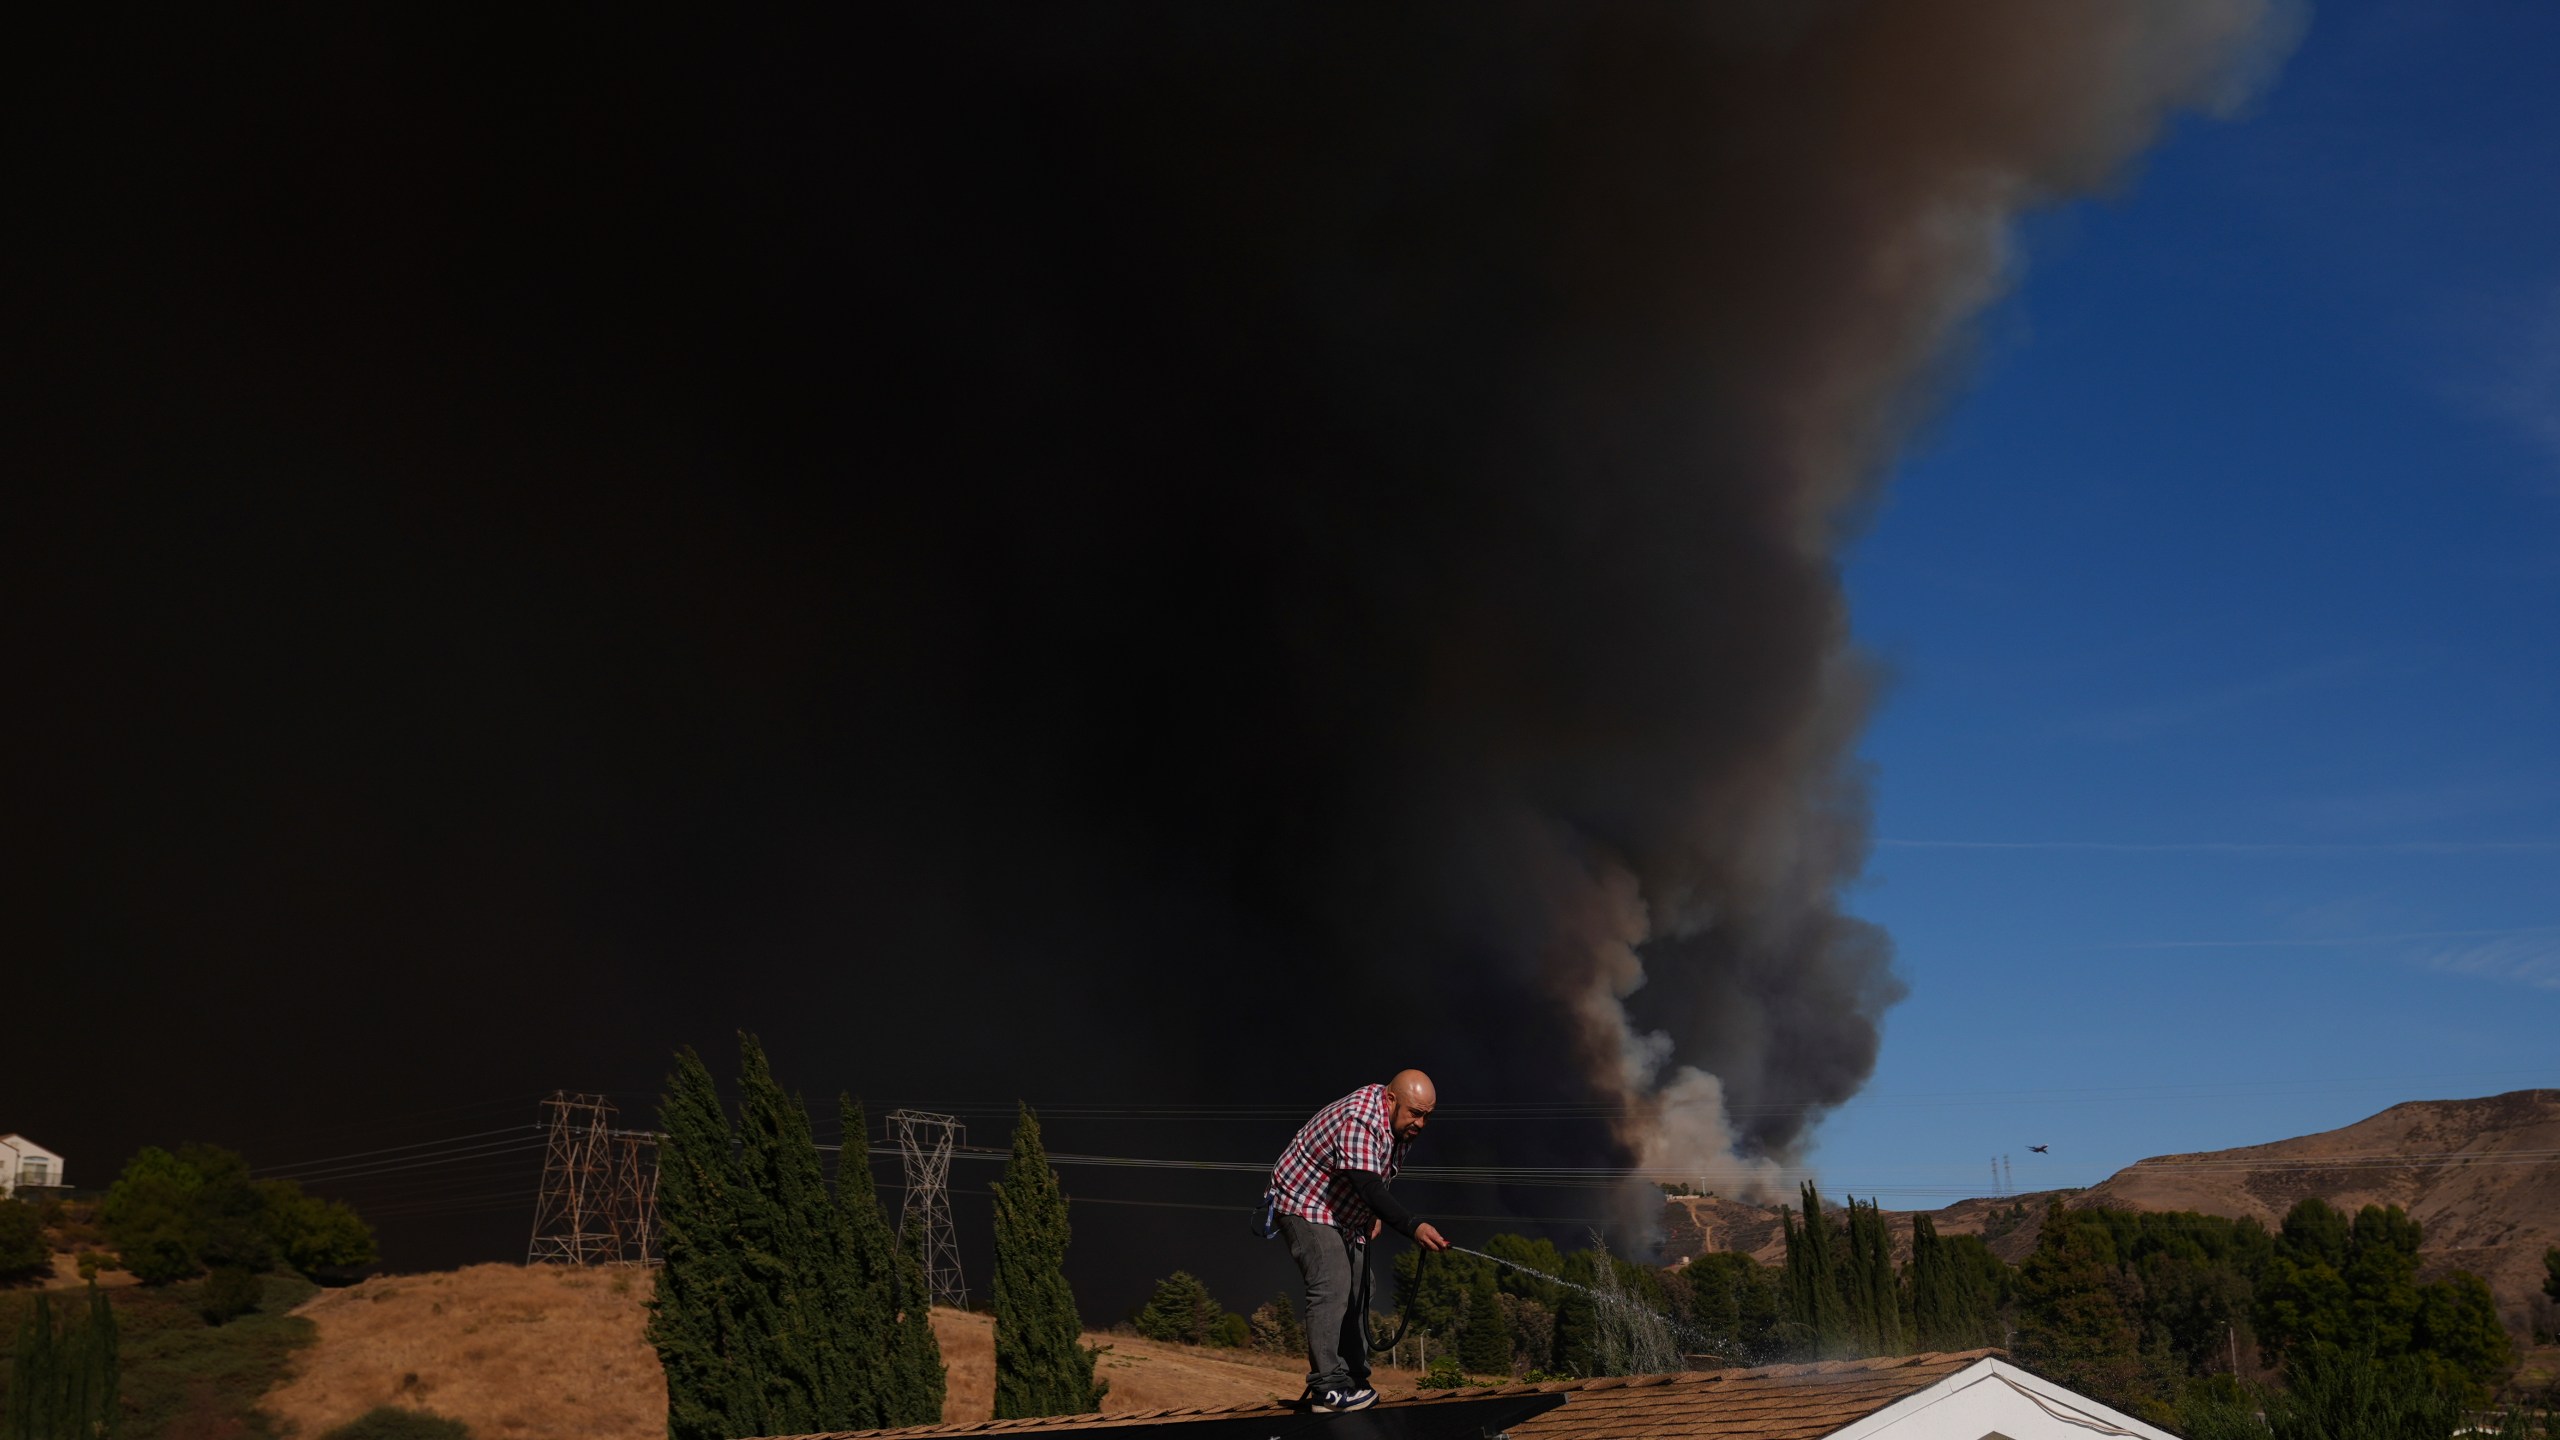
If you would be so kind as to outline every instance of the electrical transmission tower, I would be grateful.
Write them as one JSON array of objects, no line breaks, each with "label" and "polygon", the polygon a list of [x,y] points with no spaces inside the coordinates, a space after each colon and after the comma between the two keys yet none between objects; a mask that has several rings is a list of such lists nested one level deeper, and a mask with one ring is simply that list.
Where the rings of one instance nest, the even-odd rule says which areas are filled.
[{"label": "electrical transmission tower", "polygon": [[2005,1154],[2001,1158],[2001,1168],[2004,1193],[2014,1194],[2014,1177],[2010,1165],[2010,1157]]},{"label": "electrical transmission tower", "polygon": [[[899,1109],[886,1116],[889,1132],[900,1152],[906,1194],[899,1235],[918,1255],[932,1302],[965,1309],[966,1290],[948,1205],[948,1173],[953,1150],[962,1142],[963,1128],[954,1116]],[[866,1137],[847,1136],[847,1163],[860,1154]]]},{"label": "electrical transmission tower", "polygon": [[1991,1162],[1991,1192],[1994,1197],[1999,1197],[2005,1194],[2002,1185],[1998,1159],[1994,1157]]},{"label": "electrical transmission tower", "polygon": [[542,1104],[549,1113],[548,1144],[526,1263],[556,1262],[579,1266],[624,1263],[655,1265],[657,1135],[614,1128],[614,1108],[602,1096],[558,1091]]},{"label": "electrical transmission tower", "polygon": [[550,1112],[549,1139],[526,1263],[560,1262],[579,1266],[608,1263],[621,1259],[622,1240],[615,1223],[616,1170],[612,1132],[613,1107],[600,1096],[557,1091],[542,1105]]},{"label": "electrical transmission tower", "polygon": [[616,1237],[617,1261],[645,1266],[657,1264],[660,1259],[655,1250],[658,1136],[647,1132],[615,1131],[615,1172],[611,1200],[611,1228]]}]

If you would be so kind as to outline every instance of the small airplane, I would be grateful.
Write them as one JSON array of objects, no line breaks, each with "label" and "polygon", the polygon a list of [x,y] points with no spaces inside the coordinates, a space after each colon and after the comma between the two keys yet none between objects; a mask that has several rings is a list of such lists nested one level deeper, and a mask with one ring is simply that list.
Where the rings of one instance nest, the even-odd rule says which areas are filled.
[{"label": "small airplane", "polygon": [[2031,1145],[2027,1147],[2032,1153],[2043,1154],[2049,1152],[2049,1145]]}]

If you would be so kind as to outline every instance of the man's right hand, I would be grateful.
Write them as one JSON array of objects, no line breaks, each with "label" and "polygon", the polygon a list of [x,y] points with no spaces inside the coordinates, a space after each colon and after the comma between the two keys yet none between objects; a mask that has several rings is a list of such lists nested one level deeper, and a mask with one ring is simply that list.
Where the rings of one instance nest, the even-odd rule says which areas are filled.
[{"label": "man's right hand", "polygon": [[1428,1251],[1438,1252],[1450,1249],[1452,1244],[1431,1224],[1424,1222],[1417,1226],[1413,1237],[1417,1245]]}]

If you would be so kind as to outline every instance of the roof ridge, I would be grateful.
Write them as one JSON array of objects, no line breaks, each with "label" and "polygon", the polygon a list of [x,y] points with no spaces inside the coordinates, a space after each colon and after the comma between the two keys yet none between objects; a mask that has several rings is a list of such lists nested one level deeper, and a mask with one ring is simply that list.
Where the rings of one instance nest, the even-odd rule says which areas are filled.
[{"label": "roof ridge", "polygon": [[[1983,1359],[2006,1359],[2006,1352],[1995,1346],[1976,1349],[1775,1364],[1752,1367],[1664,1372],[1636,1375],[1451,1387],[1382,1399],[1382,1404],[1428,1406],[1466,1400],[1546,1394],[1604,1394],[1621,1391],[1724,1387],[1756,1381],[1785,1381],[1891,1375],[1915,1370],[1960,1368]],[[839,1440],[894,1435],[920,1440],[927,1437],[993,1434],[1037,1428],[1110,1429],[1173,1418],[1295,1413],[1294,1408],[1276,1399],[1222,1406],[1164,1407],[1107,1413],[949,1422],[890,1430],[836,1431],[797,1440]]]}]

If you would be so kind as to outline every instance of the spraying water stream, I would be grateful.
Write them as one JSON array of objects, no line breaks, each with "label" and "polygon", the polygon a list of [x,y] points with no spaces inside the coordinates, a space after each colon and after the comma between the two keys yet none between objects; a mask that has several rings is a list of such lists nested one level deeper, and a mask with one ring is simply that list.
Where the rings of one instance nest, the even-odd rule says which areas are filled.
[{"label": "spraying water stream", "polygon": [[1603,1315],[1617,1311],[1616,1323],[1603,1323],[1597,1347],[1603,1373],[1653,1374],[1680,1368],[1685,1357],[1724,1360],[1708,1350],[1709,1337],[1671,1316],[1656,1310],[1618,1289],[1614,1282],[1614,1264],[1604,1246],[1598,1249],[1604,1275],[1613,1277],[1599,1286],[1583,1285],[1500,1256],[1454,1244],[1449,1248],[1586,1296],[1604,1308]]}]

